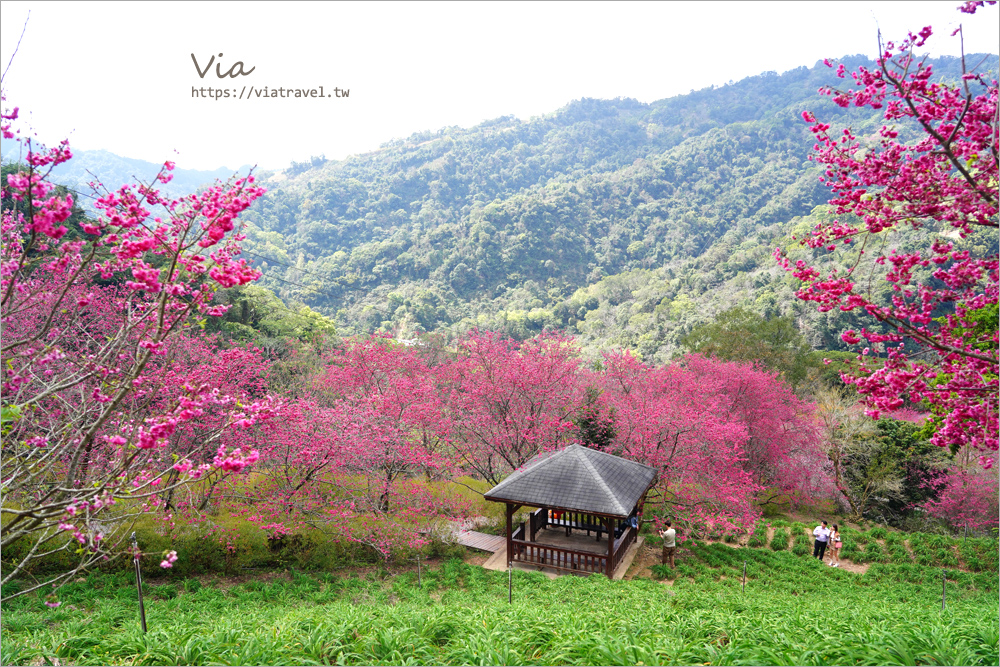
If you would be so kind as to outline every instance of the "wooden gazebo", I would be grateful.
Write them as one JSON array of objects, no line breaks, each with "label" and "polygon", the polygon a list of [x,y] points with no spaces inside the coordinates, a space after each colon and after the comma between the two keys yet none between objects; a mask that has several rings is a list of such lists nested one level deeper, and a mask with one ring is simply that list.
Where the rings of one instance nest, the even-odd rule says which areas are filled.
[{"label": "wooden gazebo", "polygon": [[[630,545],[636,541],[646,494],[656,480],[656,470],[651,467],[579,445],[570,445],[561,450],[539,454],[485,494],[486,500],[506,503],[506,522],[507,564],[526,563],[568,571],[602,573],[611,578]],[[597,551],[545,543],[538,540],[539,535],[564,528],[568,538],[573,531],[595,533],[598,542],[607,539],[607,549]],[[527,523],[521,522],[516,528],[512,524],[513,514],[522,506],[535,507]]]}]

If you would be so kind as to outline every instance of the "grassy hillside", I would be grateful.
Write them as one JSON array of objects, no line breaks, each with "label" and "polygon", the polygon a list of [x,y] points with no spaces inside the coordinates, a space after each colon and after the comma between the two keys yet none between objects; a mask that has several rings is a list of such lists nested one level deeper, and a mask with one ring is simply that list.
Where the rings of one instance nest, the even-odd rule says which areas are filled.
[{"label": "grassy hillside", "polygon": [[[712,545],[688,545],[671,585],[647,579],[612,582],[603,577],[547,579],[540,574],[514,573],[513,604],[508,604],[507,575],[451,560],[432,568],[395,574],[252,574],[239,580],[162,579],[146,583],[149,635],[139,632],[134,586],[128,573],[93,576],[63,589],[61,607],[51,611],[32,599],[17,599],[3,611],[2,664],[136,664],[860,664],[996,665],[998,659],[997,572],[978,574],[946,570],[947,609],[941,610],[942,570],[916,565],[873,565],[864,576],[824,566],[812,558],[768,550]],[[748,564],[746,592],[740,591],[744,558]]]}]

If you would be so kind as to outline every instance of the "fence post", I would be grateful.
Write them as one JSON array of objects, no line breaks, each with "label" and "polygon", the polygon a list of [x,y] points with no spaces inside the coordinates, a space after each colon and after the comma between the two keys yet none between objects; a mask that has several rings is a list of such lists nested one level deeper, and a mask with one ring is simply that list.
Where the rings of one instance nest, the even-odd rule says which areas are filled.
[{"label": "fence post", "polygon": [[946,603],[946,570],[942,570],[942,611],[944,611]]},{"label": "fence post", "polygon": [[420,557],[418,555],[417,559],[418,569],[418,587],[422,588],[422,584],[421,567]]},{"label": "fence post", "polygon": [[508,568],[509,582],[508,580],[509,588],[509,595],[508,600],[509,604],[512,603],[512,567],[510,564]]},{"label": "fence post", "polygon": [[742,591],[745,595],[746,574],[747,568],[747,562],[748,561],[744,560],[742,590]]},{"label": "fence post", "polygon": [[134,531],[131,536],[131,542],[133,550],[133,557],[135,574],[138,594],[141,628],[144,634],[147,632],[147,627],[144,606],[142,586],[140,560],[140,554],[137,542],[136,534]]}]

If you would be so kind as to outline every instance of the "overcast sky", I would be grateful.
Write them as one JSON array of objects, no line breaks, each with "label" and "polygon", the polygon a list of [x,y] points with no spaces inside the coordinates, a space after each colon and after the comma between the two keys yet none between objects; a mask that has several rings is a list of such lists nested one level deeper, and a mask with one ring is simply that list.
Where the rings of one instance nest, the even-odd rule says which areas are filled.
[{"label": "overcast sky", "polygon": [[[849,54],[877,55],[876,22],[889,40],[931,24],[936,34],[926,45],[933,55],[959,55],[958,39],[948,34],[963,21],[966,52],[997,52],[1000,35],[997,7],[989,7],[972,17],[957,12],[958,0],[945,2],[533,3],[179,3],[19,2],[6,0],[0,5],[2,66],[6,68],[31,10],[23,40],[3,83],[8,106],[19,106],[28,127],[49,143],[68,136],[72,145],[158,162],[174,158],[181,167],[202,169],[257,164],[263,168],[282,168],[315,154],[337,159],[378,148],[385,141],[451,125],[467,127],[507,114],[525,119],[551,112],[575,99],[629,97],[649,102],[773,70],[780,72]],[[250,88],[318,89],[322,85],[325,98],[268,98],[248,96]],[[229,90],[230,98],[191,97],[194,88]],[[225,74],[239,60],[250,76],[218,78],[215,65]],[[336,88],[349,89],[349,97],[336,97]],[[205,75],[199,78],[192,52]]]}]

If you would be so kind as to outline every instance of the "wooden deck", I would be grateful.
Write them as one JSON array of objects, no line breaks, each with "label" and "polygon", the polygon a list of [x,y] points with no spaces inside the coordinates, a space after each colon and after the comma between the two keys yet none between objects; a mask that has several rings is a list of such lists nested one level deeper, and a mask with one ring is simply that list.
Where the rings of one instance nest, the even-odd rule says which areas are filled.
[{"label": "wooden deck", "polygon": [[458,543],[464,546],[479,550],[495,553],[505,549],[506,539],[504,536],[499,536],[487,534],[475,531],[455,531],[455,537]]}]

